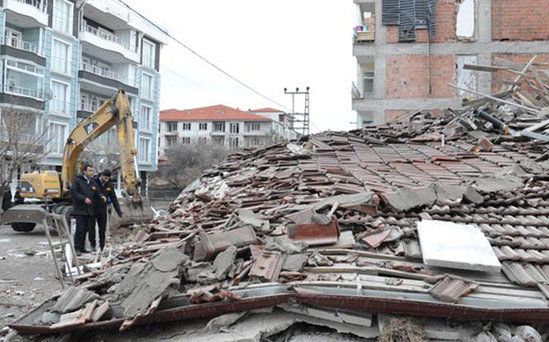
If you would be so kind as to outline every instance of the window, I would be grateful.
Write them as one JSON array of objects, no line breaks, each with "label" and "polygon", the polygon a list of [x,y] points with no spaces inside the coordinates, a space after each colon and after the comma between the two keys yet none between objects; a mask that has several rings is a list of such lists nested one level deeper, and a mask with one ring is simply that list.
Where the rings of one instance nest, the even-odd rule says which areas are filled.
[{"label": "window", "polygon": [[146,99],[150,99],[149,100],[153,99],[153,77],[154,76],[143,73],[142,76],[141,89],[142,91],[141,96]]},{"label": "window", "polygon": [[260,137],[251,137],[249,141],[249,146],[257,146],[261,145],[261,141]]},{"label": "window", "polygon": [[164,139],[166,139],[166,146],[169,147],[173,146],[177,144],[177,137],[175,136],[168,136]]},{"label": "window", "polygon": [[70,74],[70,48],[69,44],[63,42],[53,38],[52,53],[52,70],[58,72],[65,74]]},{"label": "window", "polygon": [[51,102],[51,106],[50,110],[54,112],[65,114],[65,115],[69,115],[69,107],[68,103],[69,95],[69,85],[64,83],[52,80],[52,88],[53,98]]},{"label": "window", "polygon": [[166,122],[167,133],[168,132],[176,132],[177,130],[177,122]]},{"label": "window", "polygon": [[156,48],[155,44],[145,39],[143,41],[142,47],[143,51],[142,58],[142,64],[150,68],[155,68],[155,61],[156,63],[155,56]]},{"label": "window", "polygon": [[213,136],[212,139],[212,143],[218,145],[224,145],[225,141],[225,137],[223,136]]},{"label": "window", "polygon": [[239,145],[239,138],[237,137],[231,137],[229,140],[229,147],[232,148],[237,148]]},{"label": "window", "polygon": [[198,139],[198,143],[201,145],[207,144],[208,142],[208,138],[206,137],[199,137]]},{"label": "window", "polygon": [[62,154],[64,150],[65,143],[67,131],[67,124],[57,123],[50,122],[49,127],[48,134],[49,152],[55,154]]},{"label": "window", "polygon": [[72,34],[73,16],[73,6],[70,2],[63,0],[54,0],[53,15],[53,29],[67,34]]},{"label": "window", "polygon": [[6,27],[5,36],[6,41],[5,42],[6,44],[16,48],[18,48],[21,46],[22,38],[22,33],[13,29],[9,28]]},{"label": "window", "polygon": [[254,123],[248,123],[246,129],[247,127],[247,132],[255,131],[259,131],[260,129],[260,123],[256,122],[252,122]]},{"label": "window", "polygon": [[200,124],[199,122],[199,130],[207,130],[207,123],[205,123],[201,122]]},{"label": "window", "polygon": [[213,131],[216,132],[225,132],[225,122],[214,122],[213,125]]},{"label": "window", "polygon": [[152,108],[148,106],[143,105],[141,106],[140,117],[140,121],[141,129],[144,131],[150,132],[151,130],[152,122],[151,124],[152,114]]},{"label": "window", "polygon": [[5,83],[3,87],[4,91],[5,92],[23,96],[32,97],[39,99],[43,99],[42,94],[43,79],[44,71],[43,69],[32,64],[14,60],[6,59],[5,64],[6,69],[5,74]]},{"label": "window", "polygon": [[229,130],[230,128],[230,133],[233,134],[238,134],[239,132],[239,123],[230,123]]},{"label": "window", "polygon": [[191,138],[189,137],[182,137],[182,144],[184,144],[189,145],[191,142]]},{"label": "window", "polygon": [[151,146],[151,142],[150,138],[140,138],[139,141],[139,158],[140,162],[145,163],[150,163],[151,161],[151,152],[150,148]]},{"label": "window", "polygon": [[182,125],[182,130],[186,131],[190,131],[191,129],[191,123],[189,122],[183,122]]},{"label": "window", "polygon": [[374,94],[374,72],[363,72],[363,93],[366,95],[370,95]]}]

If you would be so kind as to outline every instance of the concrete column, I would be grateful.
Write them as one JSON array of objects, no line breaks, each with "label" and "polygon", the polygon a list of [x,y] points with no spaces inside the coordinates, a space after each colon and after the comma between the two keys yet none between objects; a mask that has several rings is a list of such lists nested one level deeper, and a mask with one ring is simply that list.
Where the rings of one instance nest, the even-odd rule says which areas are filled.
[{"label": "concrete column", "polygon": [[375,65],[374,74],[375,79],[374,80],[374,92],[375,98],[385,98],[386,90],[386,68],[387,70],[386,61],[386,57],[382,54],[376,54],[374,61]]},{"label": "concrete column", "polygon": [[[488,72],[478,72],[478,91],[485,94],[491,94],[492,77],[492,73]],[[492,55],[489,53],[482,54],[478,54],[477,60],[479,65],[490,65],[491,63]]]},{"label": "concrete column", "polygon": [[375,46],[381,46],[386,44],[386,28],[382,23],[382,1],[376,1],[375,6],[375,43],[374,41]]},{"label": "concrete column", "polygon": [[490,42],[492,39],[492,16],[491,12],[492,6],[492,0],[476,0],[476,15],[475,22],[477,29],[478,35],[478,41],[483,42]]}]

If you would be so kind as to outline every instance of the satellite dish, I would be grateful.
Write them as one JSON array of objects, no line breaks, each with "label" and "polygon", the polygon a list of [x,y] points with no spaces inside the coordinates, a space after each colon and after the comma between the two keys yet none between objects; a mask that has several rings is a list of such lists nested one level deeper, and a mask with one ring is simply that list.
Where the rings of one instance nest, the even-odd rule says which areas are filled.
[{"label": "satellite dish", "polygon": [[44,91],[44,96],[47,101],[52,100],[53,98],[53,93],[51,89],[50,88],[46,88]]}]

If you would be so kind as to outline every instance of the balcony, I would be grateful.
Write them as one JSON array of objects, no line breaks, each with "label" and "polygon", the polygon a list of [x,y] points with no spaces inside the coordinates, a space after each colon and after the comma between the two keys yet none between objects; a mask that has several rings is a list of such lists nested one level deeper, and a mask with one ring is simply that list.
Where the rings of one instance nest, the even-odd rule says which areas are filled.
[{"label": "balcony", "polygon": [[86,118],[90,116],[95,112],[96,112],[99,107],[102,103],[101,101],[92,102],[82,101],[81,101],[78,106],[77,111],[77,118],[82,119]]},{"label": "balcony", "polygon": [[39,56],[44,57],[44,50],[38,46],[36,44],[25,41],[18,39],[13,39],[15,38],[8,39],[4,36],[2,39],[2,45],[10,46],[11,47],[16,49],[33,53]]},{"label": "balcony", "polygon": [[106,78],[123,82],[119,74],[110,70],[107,70],[94,65],[92,65],[88,63],[82,62],[80,68],[80,70],[89,72],[95,75],[97,75]]},{"label": "balcony", "polygon": [[9,16],[11,16],[17,22],[19,27],[28,28],[28,27],[41,26],[48,27],[48,18],[46,0],[3,0],[3,6],[5,10],[10,12]]},{"label": "balcony", "polygon": [[367,20],[365,19],[366,24],[356,26],[354,29],[355,34],[354,35],[354,39],[355,43],[371,43],[375,41],[375,24],[373,18],[370,18],[372,22],[366,22]]},{"label": "balcony", "polygon": [[[107,95],[111,94],[113,90],[119,89],[123,89],[127,92],[133,94],[138,95],[138,90],[135,85],[135,81],[129,81],[117,73],[88,63],[82,62],[78,74],[80,79],[84,81],[89,81],[83,87],[85,90]],[[105,89],[106,86],[110,89]]]},{"label": "balcony", "polygon": [[22,87],[12,84],[5,84],[0,87],[0,103],[10,103],[17,106],[29,107],[35,109],[44,110],[45,106],[44,98],[44,94],[42,89],[34,89]]},{"label": "balcony", "polygon": [[[80,30],[80,38],[83,44],[83,50],[85,53],[97,55],[101,59],[116,62],[124,62],[122,58],[137,63],[141,61],[138,53],[130,49],[129,42],[114,34],[105,32],[105,30],[100,30],[87,24],[84,22]],[[86,46],[86,44],[94,45],[92,47]]]},{"label": "balcony", "polygon": [[24,41],[18,39],[2,37],[0,41],[1,45],[0,54],[11,56],[19,59],[28,60],[40,65],[45,66],[46,62],[43,49],[32,43]]}]

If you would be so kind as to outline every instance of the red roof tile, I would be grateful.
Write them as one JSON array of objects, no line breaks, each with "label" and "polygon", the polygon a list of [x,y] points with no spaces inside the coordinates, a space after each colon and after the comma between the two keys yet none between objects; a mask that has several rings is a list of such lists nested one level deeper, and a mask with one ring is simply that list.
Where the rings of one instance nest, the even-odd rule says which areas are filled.
[{"label": "red roof tile", "polygon": [[261,108],[257,109],[249,110],[249,112],[264,113],[285,113],[283,112],[285,111],[276,109],[269,107],[264,107],[266,108]]},{"label": "red roof tile", "polygon": [[211,106],[192,109],[179,110],[173,109],[164,110],[160,112],[160,121],[224,121],[228,120],[247,121],[270,121],[270,119],[223,105],[214,105],[216,106]]}]

